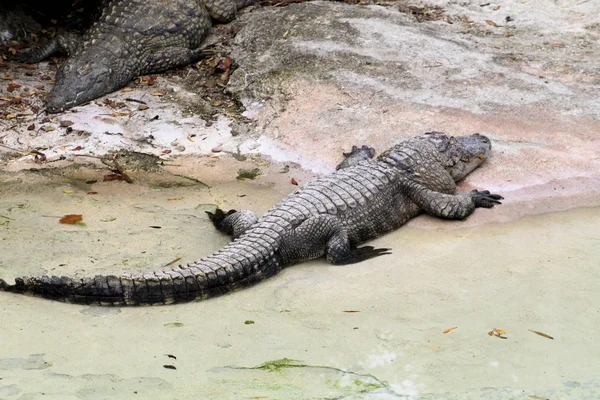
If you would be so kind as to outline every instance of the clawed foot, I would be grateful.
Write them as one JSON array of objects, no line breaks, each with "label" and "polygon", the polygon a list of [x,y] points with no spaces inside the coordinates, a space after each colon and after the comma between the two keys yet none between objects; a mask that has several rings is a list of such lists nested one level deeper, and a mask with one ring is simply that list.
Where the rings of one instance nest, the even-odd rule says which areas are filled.
[{"label": "clawed foot", "polygon": [[504,198],[501,196],[496,194],[492,194],[486,190],[483,191],[473,190],[471,194],[475,207],[490,208],[494,207],[494,205],[499,204],[503,204],[498,200],[502,200]]},{"label": "clawed foot", "polygon": [[217,230],[222,231],[223,231],[223,222],[226,217],[233,214],[237,212],[236,210],[230,210],[226,213],[221,209],[217,208],[214,214],[213,212],[205,211],[208,215],[213,224]]},{"label": "clawed foot", "polygon": [[364,246],[353,249],[350,254],[346,260],[344,260],[344,264],[351,264],[361,262],[368,259],[374,258],[379,256],[391,254],[391,249],[387,248],[375,248],[372,246]]},{"label": "clawed foot", "polygon": [[342,154],[346,157],[336,168],[336,170],[342,169],[351,166],[355,165],[361,161],[370,159],[374,157],[375,153],[375,149],[364,144],[362,147],[353,146],[351,152]]},{"label": "clawed foot", "polygon": [[14,55],[14,60],[19,63],[28,64],[33,64],[34,62],[32,51],[31,49],[24,49]]}]

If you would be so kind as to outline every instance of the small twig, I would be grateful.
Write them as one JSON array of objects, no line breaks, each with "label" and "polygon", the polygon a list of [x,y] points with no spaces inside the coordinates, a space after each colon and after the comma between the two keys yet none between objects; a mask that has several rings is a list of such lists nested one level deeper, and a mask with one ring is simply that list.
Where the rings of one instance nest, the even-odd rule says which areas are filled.
[{"label": "small twig", "polygon": [[127,98],[124,100],[134,102],[146,105],[147,103],[141,100],[136,99],[132,98]]},{"label": "small twig", "polygon": [[128,175],[125,171],[123,167],[121,166],[117,160],[118,156],[115,155],[112,159],[105,157],[96,156],[92,155],[78,154],[74,154],[74,156],[85,157],[95,158],[100,160],[103,164],[109,167],[115,171],[119,174],[123,176],[124,180],[128,183],[133,184],[134,182]]},{"label": "small twig", "polygon": [[127,174],[123,168],[118,162],[117,160],[117,156],[116,155],[112,161],[119,174],[121,174],[127,183],[131,184],[135,183],[133,181]]},{"label": "small twig", "polygon": [[18,152],[23,154],[28,153],[28,152],[20,150],[7,146],[3,144],[0,144],[0,148],[1,147],[8,149],[12,151]]}]

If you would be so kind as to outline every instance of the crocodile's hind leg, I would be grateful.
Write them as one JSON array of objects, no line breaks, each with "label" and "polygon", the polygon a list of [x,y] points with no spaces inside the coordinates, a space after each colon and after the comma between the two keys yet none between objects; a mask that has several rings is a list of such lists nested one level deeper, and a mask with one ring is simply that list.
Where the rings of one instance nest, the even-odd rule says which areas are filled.
[{"label": "crocodile's hind leg", "polygon": [[206,211],[206,212],[213,223],[216,229],[228,235],[232,235],[232,239],[236,239],[252,225],[257,222],[258,219],[253,212],[246,210],[239,211],[231,210],[226,213],[218,207],[214,213]]},{"label": "crocodile's hind leg", "polygon": [[347,153],[343,153],[345,158],[340,164],[336,166],[336,170],[337,170],[353,166],[357,164],[361,161],[367,160],[373,158],[375,154],[375,149],[368,146],[364,145],[361,147],[353,146],[351,152]]},{"label": "crocodile's hind leg", "polygon": [[32,64],[37,63],[56,53],[66,53],[70,56],[81,39],[80,35],[69,31],[63,31],[58,34],[44,43],[35,45],[18,53],[15,58],[19,62]]},{"label": "crocodile's hind leg", "polygon": [[375,248],[371,246],[355,247],[350,242],[346,228],[342,225],[338,218],[332,215],[319,215],[307,219],[286,235],[280,248],[281,255],[289,261],[303,261],[325,256],[330,263],[339,265],[357,263],[375,257],[391,253],[389,248]]}]

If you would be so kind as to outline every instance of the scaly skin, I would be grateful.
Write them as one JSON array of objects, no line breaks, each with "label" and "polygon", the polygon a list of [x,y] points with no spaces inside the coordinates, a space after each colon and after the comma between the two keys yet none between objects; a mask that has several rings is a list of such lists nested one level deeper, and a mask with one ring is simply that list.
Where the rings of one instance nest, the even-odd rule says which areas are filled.
[{"label": "scaly skin", "polygon": [[228,22],[235,18],[237,10],[253,1],[249,0],[107,0],[100,17],[81,38],[71,33],[61,33],[42,47],[27,50],[18,56],[21,62],[37,63],[57,51],[67,52],[70,56],[57,72],[55,83],[47,98],[47,112],[54,113],[82,104],[123,87],[139,75],[160,72],[197,61],[203,56],[201,45],[211,26],[211,18],[221,22]]},{"label": "scaly skin", "polygon": [[259,220],[249,211],[224,213],[220,210],[209,216],[218,229],[233,236],[235,240],[213,255],[169,271],[161,271],[138,275],[103,275],[86,278],[78,278],[47,276],[17,278],[14,286],[0,280],[0,290],[33,295],[74,303],[108,305],[140,305],[167,304],[205,298],[226,293],[260,281],[295,263],[324,256],[333,264],[349,264],[389,253],[389,249],[376,249],[370,246],[357,247],[357,245],[393,230],[423,212],[440,218],[461,219],[471,214],[476,207],[492,208],[502,197],[483,190],[454,195],[455,184],[485,160],[491,148],[490,140],[478,134],[456,138],[433,132],[397,145],[380,155],[377,160],[365,159],[363,149],[357,149],[348,155],[344,168],[308,184],[288,196]]}]

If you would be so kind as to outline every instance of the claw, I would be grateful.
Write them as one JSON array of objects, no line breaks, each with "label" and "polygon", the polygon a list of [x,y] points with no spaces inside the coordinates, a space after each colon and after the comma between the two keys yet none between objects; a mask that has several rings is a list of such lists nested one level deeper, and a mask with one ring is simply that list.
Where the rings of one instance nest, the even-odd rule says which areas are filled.
[{"label": "claw", "polygon": [[471,193],[472,197],[475,207],[490,208],[494,207],[497,204],[503,204],[498,200],[503,200],[504,198],[497,194],[492,194],[486,190],[480,191],[474,189]]},{"label": "claw", "polygon": [[357,248],[353,250],[343,264],[351,264],[356,263],[380,256],[385,255],[391,254],[391,249],[387,248],[375,248],[372,246],[365,246]]}]

